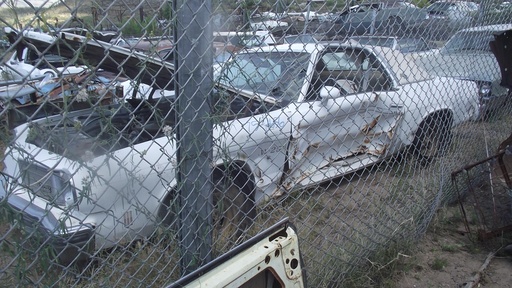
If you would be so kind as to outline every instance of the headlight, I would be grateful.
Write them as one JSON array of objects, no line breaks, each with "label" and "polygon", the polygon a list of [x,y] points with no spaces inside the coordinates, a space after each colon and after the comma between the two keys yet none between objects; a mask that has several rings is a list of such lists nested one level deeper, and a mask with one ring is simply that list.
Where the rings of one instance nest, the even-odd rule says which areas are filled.
[{"label": "headlight", "polygon": [[69,208],[75,205],[77,201],[76,191],[71,182],[71,176],[69,172],[58,170],[53,170],[47,167],[31,162],[23,160],[19,160],[22,179],[22,183],[28,187],[36,195],[56,205]]},{"label": "headlight", "polygon": [[485,97],[489,97],[491,93],[491,88],[490,84],[486,83],[480,83],[479,88],[479,92],[480,96]]}]

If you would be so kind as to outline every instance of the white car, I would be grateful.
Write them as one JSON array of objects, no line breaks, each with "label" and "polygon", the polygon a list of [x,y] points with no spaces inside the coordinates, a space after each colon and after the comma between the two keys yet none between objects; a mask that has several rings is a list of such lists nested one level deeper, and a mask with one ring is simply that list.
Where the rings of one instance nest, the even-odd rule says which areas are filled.
[{"label": "white car", "polygon": [[[212,167],[213,201],[223,225],[237,225],[239,230],[249,227],[256,216],[255,206],[275,197],[283,197],[293,189],[317,184],[377,163],[410,146],[421,162],[427,162],[440,155],[449,142],[451,127],[474,118],[477,109],[478,87],[474,82],[449,78],[429,76],[401,53],[387,48],[340,44],[293,44],[262,47],[237,53],[223,68],[211,100],[216,123],[213,128],[214,149]],[[177,165],[174,100],[163,97],[150,101],[143,101],[101,109],[76,111],[22,125],[15,129],[15,141],[5,151],[5,174],[9,181],[0,197],[5,197],[11,206],[22,214],[28,231],[52,238],[59,259],[64,262],[93,255],[96,251],[150,236],[162,225],[172,225],[176,220]]]},{"label": "white car", "polygon": [[446,20],[447,24],[459,27],[470,24],[473,22],[478,12],[479,7],[477,3],[465,1],[438,1],[431,4],[425,8],[429,15],[430,19],[435,19]]},{"label": "white car", "polygon": [[[18,48],[13,52],[9,60],[4,63],[0,68],[0,81],[8,82],[23,81],[28,80],[41,79],[47,76],[54,77],[65,75],[76,74],[85,71],[88,67],[81,65],[75,65],[68,63],[70,59],[53,54],[45,54],[41,51],[34,50],[32,46],[27,46],[22,42],[15,44],[23,46],[18,55]],[[23,36],[42,40],[43,41],[55,41],[55,37],[45,33],[29,30],[22,32]]]}]

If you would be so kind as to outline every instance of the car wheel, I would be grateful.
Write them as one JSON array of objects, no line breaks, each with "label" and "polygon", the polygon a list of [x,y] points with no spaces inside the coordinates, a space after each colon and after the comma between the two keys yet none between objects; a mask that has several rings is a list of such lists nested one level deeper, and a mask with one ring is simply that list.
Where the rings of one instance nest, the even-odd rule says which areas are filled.
[{"label": "car wheel", "polygon": [[451,116],[447,113],[443,113],[442,115],[430,116],[421,123],[415,135],[415,138],[412,145],[413,152],[421,165],[425,166],[429,164],[438,157],[443,155],[450,144],[452,138],[451,125],[452,121]]},{"label": "car wheel", "polygon": [[171,231],[178,232],[179,224],[179,206],[176,191],[172,190],[166,195],[159,208],[158,213],[158,218],[160,222],[166,229]]},{"label": "car wheel", "polygon": [[249,186],[246,182],[247,177],[233,177],[226,174],[214,178],[213,201],[214,208],[213,217],[213,234],[214,243],[217,244],[230,246],[234,244],[238,244],[245,238],[247,231],[252,225],[256,216],[255,203],[253,198],[251,189],[243,189]]},{"label": "car wheel", "polygon": [[[254,199],[252,194],[252,190],[246,181],[247,177],[239,176],[234,179],[226,175],[221,170],[216,170],[213,179],[213,205],[214,205],[212,221],[213,225],[213,242],[216,245],[221,245],[220,249],[229,248],[245,239],[247,230],[251,227],[256,217],[256,209]],[[158,217],[162,225],[168,230],[177,232],[179,227],[179,212],[180,210],[176,191],[170,191],[163,200],[158,212]]]}]

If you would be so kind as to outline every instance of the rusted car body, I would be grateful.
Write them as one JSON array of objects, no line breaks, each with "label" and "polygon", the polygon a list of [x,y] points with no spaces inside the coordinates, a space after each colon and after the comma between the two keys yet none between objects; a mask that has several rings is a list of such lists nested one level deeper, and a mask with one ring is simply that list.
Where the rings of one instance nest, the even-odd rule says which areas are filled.
[{"label": "rusted car body", "polygon": [[349,7],[340,13],[334,22],[339,26],[339,33],[347,35],[358,35],[373,34],[379,31],[385,31],[391,34],[400,33],[404,33],[406,29],[420,27],[428,17],[427,12],[406,1],[388,0],[384,1],[370,1]]}]

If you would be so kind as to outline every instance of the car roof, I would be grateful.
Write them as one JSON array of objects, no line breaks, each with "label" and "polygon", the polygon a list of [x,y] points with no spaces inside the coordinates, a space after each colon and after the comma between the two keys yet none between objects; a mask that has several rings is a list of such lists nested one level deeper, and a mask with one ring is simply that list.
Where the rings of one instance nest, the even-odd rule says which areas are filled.
[{"label": "car roof", "polygon": [[362,45],[356,42],[348,42],[344,43],[340,42],[322,42],[324,43],[290,44],[283,44],[271,46],[259,47],[246,50],[239,53],[262,52],[294,52],[298,53],[303,52],[312,53],[317,53],[330,47],[353,48],[358,48],[372,53],[387,63],[389,69],[392,70],[397,78],[398,83],[403,84],[431,79],[433,77],[425,71],[414,62],[409,56],[398,51],[387,47]]}]

